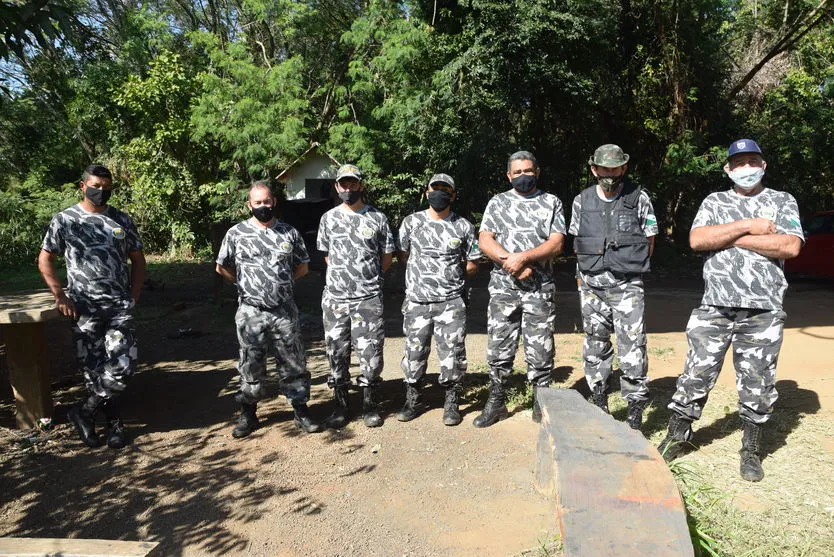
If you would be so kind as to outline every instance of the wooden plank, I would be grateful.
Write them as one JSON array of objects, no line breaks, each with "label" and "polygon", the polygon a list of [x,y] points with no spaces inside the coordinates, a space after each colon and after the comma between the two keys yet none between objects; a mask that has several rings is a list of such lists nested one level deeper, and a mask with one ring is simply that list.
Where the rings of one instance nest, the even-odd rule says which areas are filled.
[{"label": "wooden plank", "polygon": [[536,486],[542,493],[556,498],[557,516],[563,540],[565,557],[638,556],[694,556],[687,524],[685,510],[674,478],[659,453],[643,436],[586,401],[575,390],[539,388],[537,394],[542,410],[543,418],[537,446]]},{"label": "wooden plank", "polygon": [[162,553],[158,542],[143,542],[108,540],[47,538],[0,538],[0,557],[160,557]]},{"label": "wooden plank", "polygon": [[61,314],[57,308],[52,294],[47,290],[41,290],[0,296],[0,324],[40,322],[60,318]]},{"label": "wooden plank", "polygon": [[6,345],[6,357],[9,375],[9,381],[12,387],[17,407],[16,419],[18,427],[25,429],[35,427],[39,418],[51,418],[53,408],[43,322],[34,322],[32,323],[18,323],[2,325],[2,335]]}]

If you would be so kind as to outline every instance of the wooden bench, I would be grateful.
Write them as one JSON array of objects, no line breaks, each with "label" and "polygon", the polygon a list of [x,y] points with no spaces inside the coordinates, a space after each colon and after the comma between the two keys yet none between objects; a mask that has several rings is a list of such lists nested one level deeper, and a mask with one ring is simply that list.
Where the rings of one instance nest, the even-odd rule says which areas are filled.
[{"label": "wooden bench", "polygon": [[562,537],[565,557],[638,556],[694,556],[684,507],[675,481],[668,467],[656,450],[638,431],[631,430],[625,423],[617,421],[587,401],[576,390],[540,388],[536,391],[543,415],[538,441],[535,482],[537,490],[550,497],[555,497],[558,522]]},{"label": "wooden bench", "polygon": [[158,542],[141,542],[87,539],[37,538],[0,538],[0,557],[158,557],[162,555]]},{"label": "wooden bench", "polygon": [[16,402],[17,412],[16,417],[18,428],[34,428],[40,418],[51,418],[53,407],[50,385],[46,343],[44,331],[46,321],[63,318],[56,306],[53,297],[48,290],[0,296],[0,326],[3,341],[6,346],[6,356],[10,381]]}]

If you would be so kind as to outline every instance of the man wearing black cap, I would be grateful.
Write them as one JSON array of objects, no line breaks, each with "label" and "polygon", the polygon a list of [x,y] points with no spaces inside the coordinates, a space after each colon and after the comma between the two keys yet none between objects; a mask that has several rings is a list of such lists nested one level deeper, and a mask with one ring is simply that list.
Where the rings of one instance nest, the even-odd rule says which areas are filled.
[{"label": "man wearing black cap", "polygon": [[761,428],[769,419],[778,394],[775,387],[776,364],[782,341],[785,316],[782,303],[787,284],[783,271],[783,261],[797,256],[804,240],[795,199],[789,194],[764,187],[762,180],[767,166],[755,141],[741,138],[730,145],[724,171],[733,182],[735,188],[711,194],[702,203],[691,228],[690,243],[693,250],[706,252],[703,274],[705,290],[701,305],[692,312],[687,328],[688,352],[684,369],[669,407],[672,411],[667,435],[658,449],[668,461],[683,453],[683,444],[692,438],[691,422],[698,419],[721,370],[726,352],[732,342],[739,397],[739,412],[743,427],[740,473],[744,480],[760,481],[764,475],[761,464]]},{"label": "man wearing black cap", "polygon": [[450,206],[456,195],[454,180],[446,174],[436,174],[430,179],[426,194],[430,208],[405,217],[399,230],[400,250],[399,260],[406,265],[406,296],[402,307],[405,342],[405,353],[401,365],[405,377],[406,401],[397,418],[401,421],[411,421],[423,411],[421,392],[433,333],[440,365],[439,385],[446,389],[443,424],[451,426],[461,423],[458,403],[462,379],[467,367],[465,347],[466,323],[466,308],[463,298],[466,276],[477,272],[477,261],[480,256],[474,233],[474,226],[465,219],[452,212]]},{"label": "man wearing black cap", "polygon": [[327,427],[337,429],[344,427],[350,419],[347,394],[351,379],[349,370],[351,345],[355,346],[361,374],[357,381],[363,390],[363,421],[367,427],[379,427],[383,423],[373,395],[382,379],[384,333],[382,290],[383,273],[390,267],[395,249],[395,241],[386,216],[363,200],[364,184],[360,170],[355,165],[345,164],[338,169],[335,188],[339,197],[343,202],[323,215],[319,227],[317,245],[319,250],[326,253],[326,283],[322,300],[323,321],[327,354],[332,369],[328,384],[333,388],[336,407],[326,422]]}]

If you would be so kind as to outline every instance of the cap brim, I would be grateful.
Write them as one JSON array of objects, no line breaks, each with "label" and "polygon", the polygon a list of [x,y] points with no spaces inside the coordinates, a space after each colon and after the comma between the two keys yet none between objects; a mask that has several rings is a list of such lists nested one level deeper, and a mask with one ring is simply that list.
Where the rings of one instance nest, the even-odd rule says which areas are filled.
[{"label": "cap brim", "polygon": [[355,174],[351,173],[347,174],[344,174],[337,177],[336,180],[337,182],[345,178],[354,178],[361,181],[361,177]]}]

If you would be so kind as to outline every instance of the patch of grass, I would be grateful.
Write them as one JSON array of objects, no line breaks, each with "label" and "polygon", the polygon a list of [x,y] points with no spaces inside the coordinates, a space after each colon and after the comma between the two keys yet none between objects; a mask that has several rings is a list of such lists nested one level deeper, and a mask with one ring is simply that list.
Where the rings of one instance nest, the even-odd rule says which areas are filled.
[{"label": "patch of grass", "polygon": [[[740,422],[736,411],[737,395],[733,390],[719,386],[712,393],[701,420],[695,425],[693,442],[698,448],[670,465],[675,475],[692,522],[693,543],[702,555],[771,557],[776,555],[789,557],[834,555],[834,494],[826,486],[834,485],[834,469],[831,465],[832,451],[823,443],[834,436],[834,419],[826,415],[811,415],[796,408],[778,406],[764,433],[764,481],[756,483],[743,481],[739,476]],[[651,441],[656,445],[663,433],[658,430]]]},{"label": "patch of grass", "polygon": [[649,354],[662,359],[666,359],[666,355],[673,355],[675,351],[674,347],[650,347],[649,350]]},{"label": "patch of grass", "polygon": [[523,551],[514,557],[559,557],[563,555],[563,543],[559,533],[538,536],[536,541],[537,545],[534,547]]},{"label": "patch of grass", "polygon": [[[0,293],[9,293],[33,290],[39,290],[46,289],[46,285],[43,280],[39,272],[36,264],[10,268],[0,270]],[[57,267],[58,272],[62,282],[66,284],[66,270],[61,260],[59,260]]]}]

